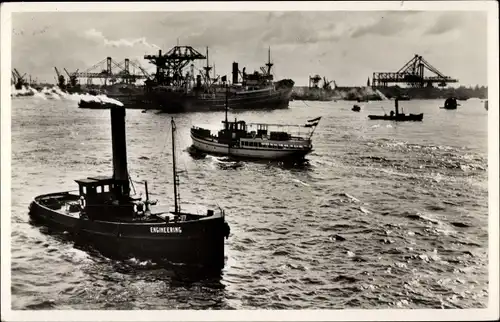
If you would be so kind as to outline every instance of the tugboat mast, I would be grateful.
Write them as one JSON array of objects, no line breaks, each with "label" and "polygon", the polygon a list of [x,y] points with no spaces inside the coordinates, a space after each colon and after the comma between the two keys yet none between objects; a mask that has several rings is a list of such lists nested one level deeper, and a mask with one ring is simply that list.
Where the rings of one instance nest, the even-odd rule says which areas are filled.
[{"label": "tugboat mast", "polygon": [[174,213],[176,214],[180,211],[179,202],[180,197],[178,191],[178,178],[176,170],[175,153],[175,128],[176,130],[175,124],[173,116],[171,120],[172,134],[172,147],[173,165],[173,169],[174,189]]}]

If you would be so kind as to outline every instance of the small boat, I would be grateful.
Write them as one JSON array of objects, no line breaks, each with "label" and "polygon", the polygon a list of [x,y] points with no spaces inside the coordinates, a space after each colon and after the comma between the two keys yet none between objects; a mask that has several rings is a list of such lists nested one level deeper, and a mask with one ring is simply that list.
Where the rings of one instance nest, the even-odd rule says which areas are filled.
[{"label": "small boat", "polygon": [[485,100],[484,103],[484,107],[488,112],[488,100]]},{"label": "small boat", "polygon": [[[244,121],[235,119],[233,122],[228,121],[228,103],[226,98],[226,104],[224,126],[216,135],[212,134],[210,130],[195,126],[191,127],[191,137],[194,149],[207,154],[228,156],[234,158],[250,159],[283,160],[301,160],[312,151],[313,147],[311,138],[321,118],[319,117],[310,120],[304,125],[292,125],[261,123],[247,123]],[[294,135],[292,133],[284,131],[268,131],[272,127],[294,127],[299,128],[298,134]],[[303,135],[299,134],[301,129],[308,134]],[[250,128],[255,127],[256,131]],[[307,128],[306,132],[303,128]]]},{"label": "small boat", "polygon": [[419,113],[421,114],[411,114],[405,115],[407,114],[403,114],[393,115],[395,114],[387,115],[369,115],[368,117],[372,120],[383,120],[404,121],[422,121],[423,119],[423,113]]},{"label": "small boat", "polygon": [[457,106],[461,106],[459,105],[461,104],[457,103],[457,99],[453,97],[452,97],[445,99],[445,103],[444,106],[440,107],[442,109],[453,110],[457,109]]},{"label": "small boat", "polygon": [[357,112],[359,112],[361,109],[359,105],[354,105],[352,109],[350,110]]},{"label": "small boat", "polygon": [[397,97],[398,101],[407,101],[411,100],[410,96],[403,94],[404,95],[400,95]]},{"label": "small boat", "polygon": [[391,111],[389,116],[388,114],[380,115],[368,115],[369,119],[372,120],[381,120],[402,121],[422,121],[423,119],[423,113],[417,114],[409,114],[399,113],[399,106],[398,104],[399,100],[395,98],[395,111]]},{"label": "small boat", "polygon": [[219,269],[224,266],[224,238],[228,238],[230,229],[225,220],[225,211],[220,208],[218,212],[210,210],[203,214],[195,214],[181,210],[179,191],[179,178],[176,170],[174,137],[176,126],[172,117],[172,139],[174,210],[160,212],[151,210],[157,201],[149,201],[148,183],[144,181],[145,199],[135,197],[131,194],[130,181],[127,165],[125,127],[125,107],[115,106],[110,109],[111,119],[113,170],[113,176],[93,176],[76,180],[79,193],[67,192],[48,193],[35,197],[28,208],[32,223],[40,224],[53,230],[66,232],[80,244],[92,246],[106,256],[124,258],[150,259]]},{"label": "small boat", "polygon": [[99,101],[90,101],[80,100],[78,104],[79,109],[80,108],[91,109],[108,109],[116,106],[116,104]]}]

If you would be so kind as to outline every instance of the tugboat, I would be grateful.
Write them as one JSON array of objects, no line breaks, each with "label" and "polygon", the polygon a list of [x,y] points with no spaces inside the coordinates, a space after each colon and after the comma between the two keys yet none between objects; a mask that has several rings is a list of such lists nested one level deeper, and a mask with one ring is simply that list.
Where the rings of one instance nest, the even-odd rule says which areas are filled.
[{"label": "tugboat", "polygon": [[402,121],[422,121],[423,119],[423,113],[417,114],[411,114],[407,115],[403,113],[399,113],[398,99],[395,99],[395,111],[390,111],[390,115],[384,114],[386,115],[368,115],[368,117],[372,120],[383,120]]},{"label": "tugboat", "polygon": [[[301,160],[312,151],[313,147],[311,138],[321,118],[319,117],[310,120],[304,125],[289,125],[262,123],[247,123],[244,121],[235,119],[233,123],[228,121],[228,101],[226,96],[225,120],[223,122],[224,128],[219,131],[217,135],[213,135],[210,130],[194,126],[191,129],[191,136],[195,150],[208,154],[228,156],[228,157],[250,159],[285,160]],[[290,132],[279,131],[272,131],[268,132],[270,127],[299,127],[299,133],[293,136]],[[300,128],[308,128],[307,135],[300,135]],[[256,126],[256,131],[249,128]]]},{"label": "tugboat", "polygon": [[441,107],[439,108],[450,110],[455,110],[458,108],[456,107],[460,105],[461,104],[457,103],[457,99],[453,97],[452,97],[445,99],[445,103],[443,107]]},{"label": "tugboat", "polygon": [[125,128],[125,107],[115,106],[110,109],[111,119],[113,163],[113,176],[96,176],[75,180],[78,185],[79,193],[63,192],[45,194],[35,197],[30,206],[30,216],[33,223],[39,223],[51,229],[65,231],[77,241],[93,246],[103,254],[127,258],[147,259],[214,268],[222,268],[224,264],[224,239],[229,237],[229,226],[225,220],[225,212],[221,207],[217,213],[209,209],[206,214],[193,214],[181,210],[178,188],[179,181],[176,169],[174,136],[176,128],[172,117],[172,130],[173,179],[174,187],[174,210],[170,212],[153,212],[150,207],[157,202],[150,201],[146,181],[144,184],[146,195],[145,201],[130,195],[130,179],[127,167]]}]

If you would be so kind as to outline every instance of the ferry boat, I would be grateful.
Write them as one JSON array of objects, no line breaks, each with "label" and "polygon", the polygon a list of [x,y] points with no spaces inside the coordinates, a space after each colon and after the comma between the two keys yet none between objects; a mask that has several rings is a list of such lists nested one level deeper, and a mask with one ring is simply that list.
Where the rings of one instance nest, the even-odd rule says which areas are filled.
[{"label": "ferry boat", "polygon": [[172,138],[174,207],[174,211],[153,211],[150,207],[155,205],[157,201],[150,201],[147,182],[144,182],[146,199],[136,198],[131,194],[129,173],[127,167],[125,128],[125,107],[121,106],[110,107],[113,161],[113,175],[109,177],[105,176],[92,176],[76,180],[79,193],[65,192],[48,193],[35,197],[28,209],[32,223],[43,225],[52,230],[67,232],[80,244],[92,245],[103,254],[110,257],[146,259],[165,261],[219,269],[224,266],[224,238],[228,238],[230,229],[225,219],[225,213],[223,209],[219,211],[209,210],[203,215],[181,211],[180,198],[178,189],[179,181],[176,170],[174,137],[175,123],[172,117]]},{"label": "ferry boat", "polygon": [[[312,139],[313,134],[322,117],[319,117],[309,120],[303,125],[294,125],[259,123],[246,123],[245,121],[236,119],[232,122],[228,121],[228,103],[226,98],[226,107],[224,126],[216,135],[212,134],[210,130],[201,127],[193,126],[190,133],[194,149],[208,154],[228,156],[236,158],[255,159],[280,160],[302,159],[313,150]],[[290,132],[279,130],[271,131],[272,127],[279,128],[288,127],[298,128],[298,133],[293,134]]]}]

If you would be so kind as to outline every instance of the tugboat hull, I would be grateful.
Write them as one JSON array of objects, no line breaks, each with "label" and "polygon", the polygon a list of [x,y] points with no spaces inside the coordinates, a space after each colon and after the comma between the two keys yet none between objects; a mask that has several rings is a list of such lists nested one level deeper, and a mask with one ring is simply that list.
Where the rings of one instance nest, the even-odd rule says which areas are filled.
[{"label": "tugboat hull", "polygon": [[385,115],[368,115],[368,117],[372,120],[381,120],[402,121],[422,121],[423,119],[423,113],[419,114],[399,115],[395,116]]},{"label": "tugboat hull", "polygon": [[217,215],[207,216],[201,216],[197,219],[179,222],[168,222],[158,220],[150,221],[136,221],[124,222],[93,220],[80,216],[80,212],[71,212],[66,209],[69,204],[78,200],[78,196],[65,192],[38,196],[30,203],[30,218],[36,223],[42,224],[50,229],[68,233],[75,241],[91,245],[104,254],[115,257],[160,260],[191,265],[200,265],[220,268],[224,266],[224,240],[229,234],[229,227],[222,216]]}]

